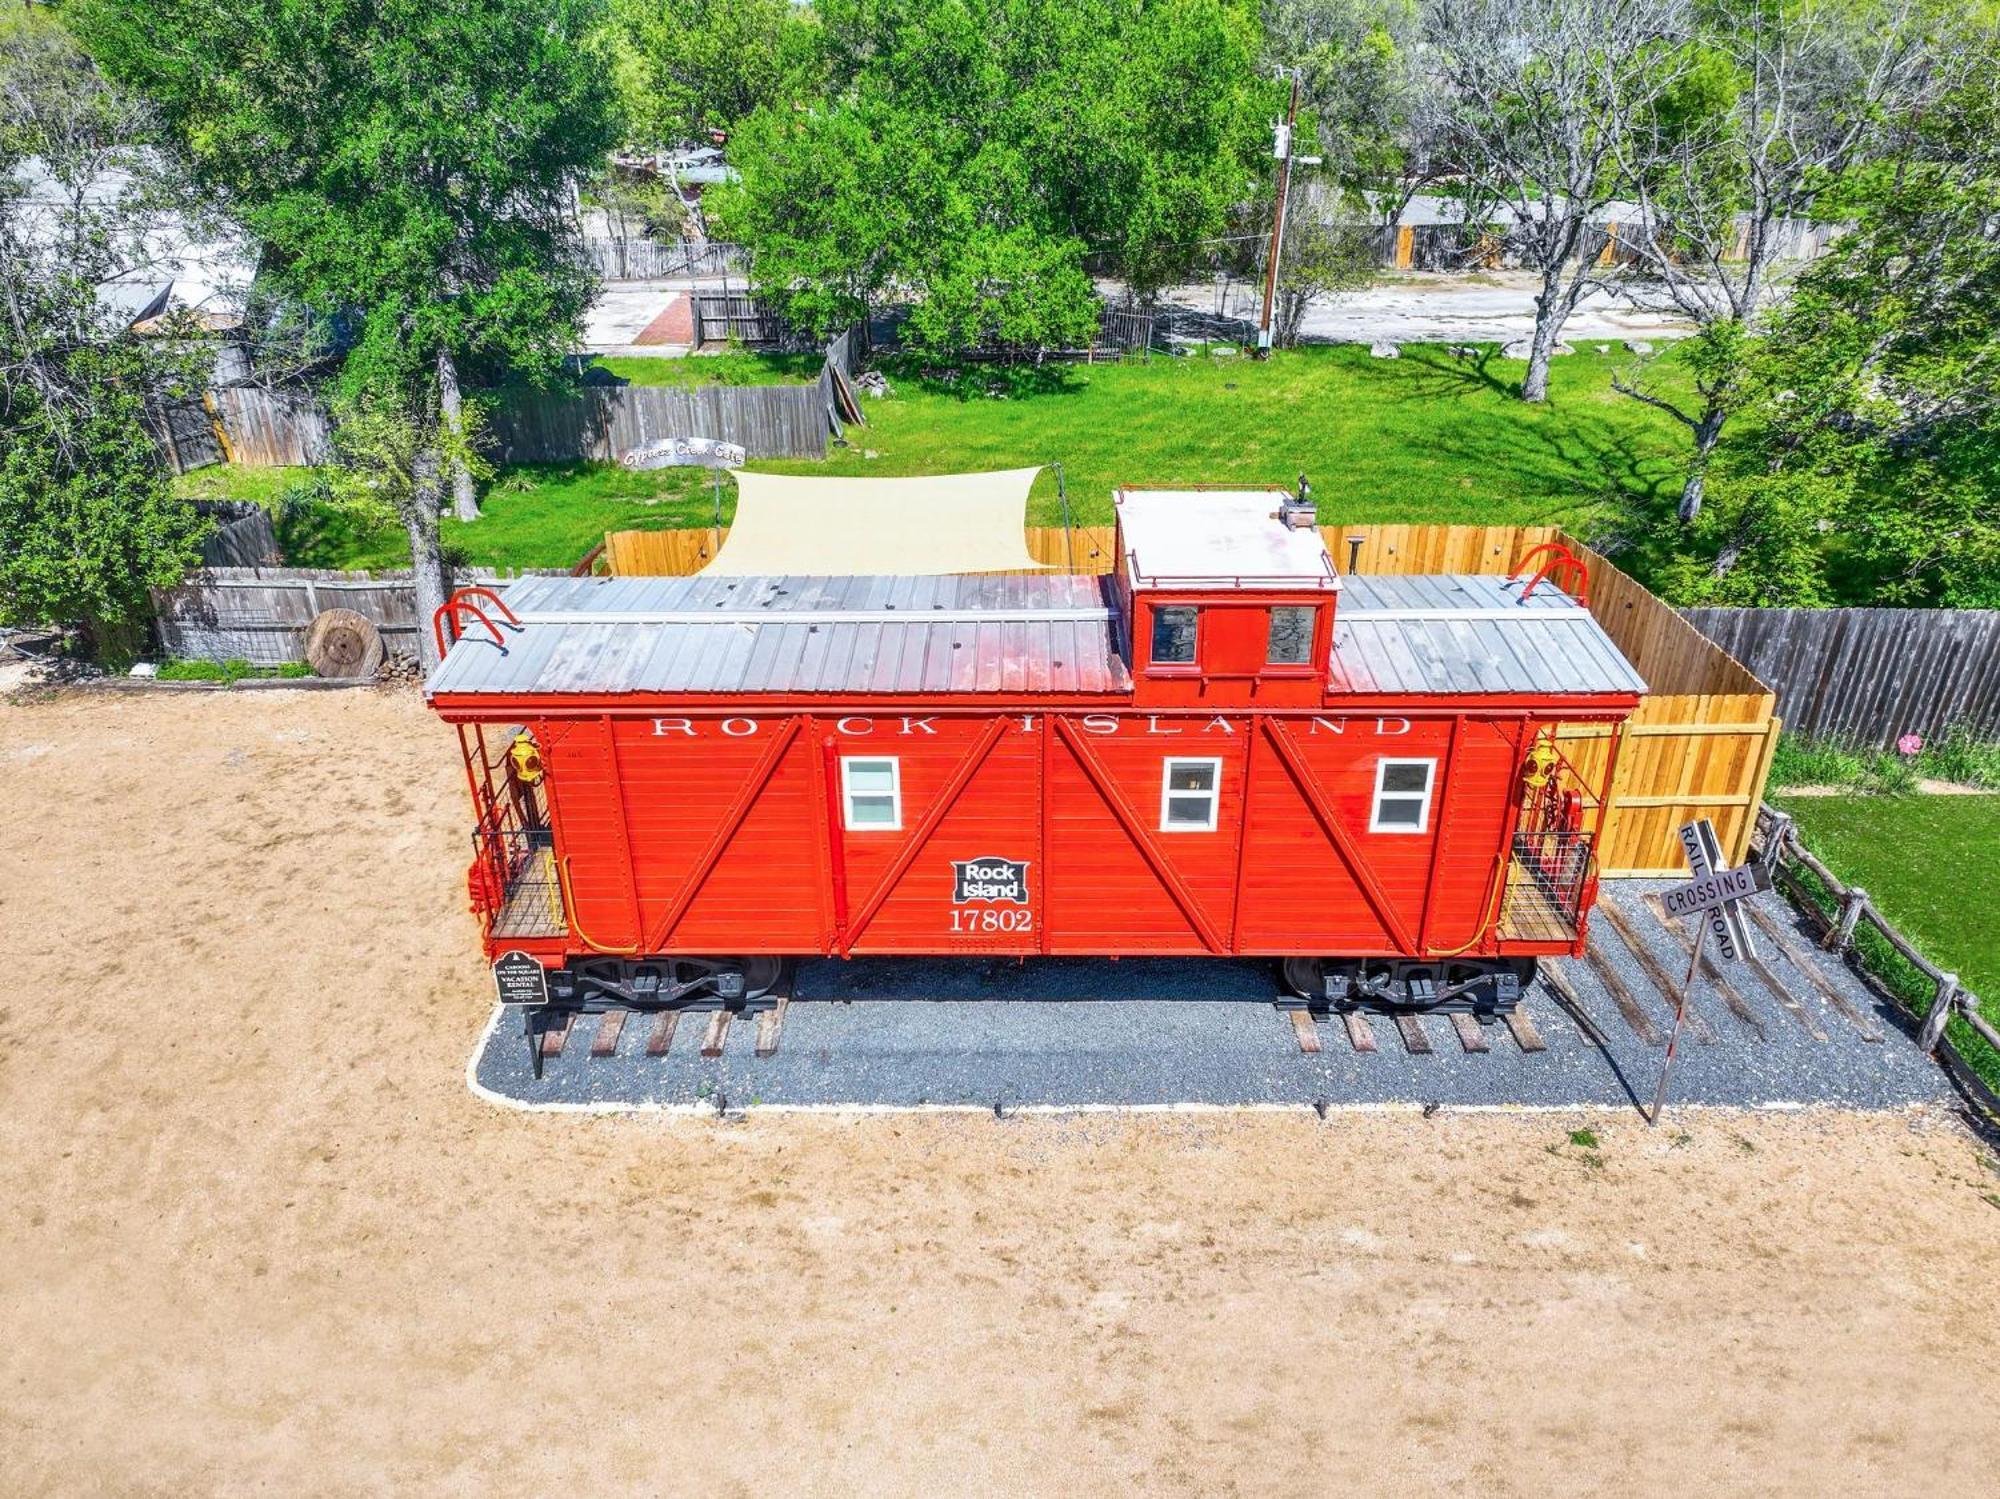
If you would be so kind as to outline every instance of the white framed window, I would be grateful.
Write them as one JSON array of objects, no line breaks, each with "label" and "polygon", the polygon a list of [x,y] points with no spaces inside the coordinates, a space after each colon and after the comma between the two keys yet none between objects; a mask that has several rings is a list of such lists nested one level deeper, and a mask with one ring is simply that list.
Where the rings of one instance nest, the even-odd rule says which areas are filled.
[{"label": "white framed window", "polygon": [[1422,834],[1427,830],[1437,765],[1436,759],[1384,759],[1379,760],[1369,832],[1378,833],[1399,833]]},{"label": "white framed window", "polygon": [[841,758],[841,772],[845,828],[856,831],[894,831],[902,828],[899,758],[884,756],[847,756]]},{"label": "white framed window", "polygon": [[1216,758],[1192,758],[1168,757],[1163,764],[1160,829],[1165,832],[1213,831],[1217,828],[1221,760]]}]

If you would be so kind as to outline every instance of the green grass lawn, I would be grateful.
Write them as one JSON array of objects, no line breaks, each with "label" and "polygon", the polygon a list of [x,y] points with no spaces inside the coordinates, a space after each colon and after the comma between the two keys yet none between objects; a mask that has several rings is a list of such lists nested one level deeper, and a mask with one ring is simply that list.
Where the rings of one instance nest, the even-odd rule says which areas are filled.
[{"label": "green grass lawn", "polygon": [[[707,471],[686,468],[633,473],[605,463],[508,466],[485,488],[480,521],[463,524],[446,515],[441,524],[446,552],[466,565],[506,568],[570,567],[603,541],[605,531],[690,528],[710,525],[714,514],[713,476]],[[408,543],[399,524],[366,525],[351,511],[327,507],[306,497],[318,475],[313,469],[249,469],[217,466],[182,476],[176,488],[190,497],[251,499],[272,507],[281,551],[290,566],[352,569],[408,568]],[[724,524],[733,516],[734,482],[723,475]]]},{"label": "green grass lawn", "polygon": [[[1279,353],[1266,362],[1201,355],[1111,365],[972,370],[954,384],[925,380],[894,360],[886,365],[895,395],[861,403],[868,420],[825,464],[790,461],[757,466],[791,472],[911,474],[1063,463],[1072,515],[1079,524],[1108,523],[1116,485],[1226,483],[1288,485],[1305,471],[1328,522],[1559,523],[1583,530],[1621,497],[1656,503],[1678,488],[1686,437],[1672,420],[1610,390],[1610,372],[1625,356],[1581,353],[1555,361],[1550,402],[1527,407],[1514,394],[1525,367],[1520,361],[1461,361],[1439,347],[1410,345],[1397,361],[1377,360],[1353,345]],[[1032,494],[1030,523],[1053,524],[1059,519],[1054,475],[1044,473]]]},{"label": "green grass lawn", "polygon": [[[1846,882],[1867,889],[1873,904],[1936,964],[1959,975],[1963,984],[1978,994],[1987,1019],[2000,1026],[2000,922],[1993,914],[2000,901],[2000,794],[1778,797],[1778,804],[1795,818],[1804,844]],[[1932,985],[1877,942],[1869,960],[1912,998],[1928,999]],[[1960,1025],[1953,1035],[1991,1083],[2000,1088],[2000,1062]]]},{"label": "green grass lawn", "polygon": [[[1609,373],[1624,356],[1584,352],[1555,361],[1550,402],[1527,407],[1514,394],[1524,367],[1519,361],[1453,359],[1441,348],[1411,345],[1393,362],[1344,346],[1279,353],[1267,362],[1202,355],[1109,365],[974,369],[953,378],[928,378],[909,365],[890,362],[891,398],[862,400],[868,421],[825,461],[760,461],[755,468],[798,473],[904,475],[1063,463],[1072,518],[1078,524],[1109,523],[1116,485],[1219,483],[1288,485],[1307,473],[1326,522],[1560,523],[1580,532],[1620,504],[1657,504],[1677,493],[1686,438],[1671,419],[1611,391]],[[604,464],[513,467],[496,478],[484,500],[486,518],[466,527],[447,522],[447,542],[473,565],[570,566],[609,529],[708,525],[712,515],[705,473],[628,474]],[[288,559],[301,566],[394,566],[403,544],[393,529],[361,532],[340,519],[295,517],[280,530]],[[734,354],[683,360],[613,359],[601,362],[617,375],[660,383],[709,375],[733,383],[767,382],[817,370],[817,357]],[[182,492],[273,501],[302,475],[294,471],[209,469],[185,477]],[[1055,475],[1039,478],[1030,499],[1029,524],[1056,524],[1060,518]]]}]

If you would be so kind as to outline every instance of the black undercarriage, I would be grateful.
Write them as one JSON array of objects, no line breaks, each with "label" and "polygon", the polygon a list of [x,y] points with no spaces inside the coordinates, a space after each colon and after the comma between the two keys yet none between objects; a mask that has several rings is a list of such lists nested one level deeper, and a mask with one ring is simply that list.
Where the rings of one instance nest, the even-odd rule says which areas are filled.
[{"label": "black undercarriage", "polygon": [[1488,960],[1294,959],[1283,962],[1284,984],[1300,999],[1340,1010],[1369,1010],[1386,1012],[1502,1014],[1515,1010],[1537,971],[1534,958]]}]

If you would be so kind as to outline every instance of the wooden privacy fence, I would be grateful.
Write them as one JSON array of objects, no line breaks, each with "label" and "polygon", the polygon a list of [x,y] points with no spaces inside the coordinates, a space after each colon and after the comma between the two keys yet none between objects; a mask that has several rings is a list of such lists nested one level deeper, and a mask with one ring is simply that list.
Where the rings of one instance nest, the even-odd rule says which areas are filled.
[{"label": "wooden privacy fence", "polygon": [[748,273],[748,255],[741,245],[716,241],[657,241],[641,237],[587,237],[583,243],[586,256],[599,276],[608,281],[646,280]]},{"label": "wooden privacy fence", "polygon": [[148,425],[174,472],[182,473],[224,462],[252,466],[301,466],[327,462],[331,452],[331,420],[315,396],[305,390],[244,386],[216,388],[198,399],[149,412]]},{"label": "wooden privacy fence", "polygon": [[[281,568],[217,567],[196,572],[176,588],[152,592],[162,649],[172,657],[220,661],[238,659],[265,667],[303,661],[306,628],[321,611],[334,608],[351,609],[375,623],[390,654],[417,656],[418,627],[414,585],[408,570],[356,571]],[[540,574],[544,571],[501,573],[491,569],[463,569],[455,576],[460,584]]]},{"label": "wooden privacy fence", "polygon": [[829,429],[825,403],[814,385],[662,387],[628,386],[586,388],[582,393],[511,391],[494,393],[488,417],[493,454],[500,462],[557,462],[584,459],[614,461],[631,449],[663,438],[703,436],[740,444],[751,457],[823,457]]},{"label": "wooden privacy fence", "polygon": [[706,342],[734,340],[748,346],[767,346],[782,343],[785,329],[782,320],[745,293],[692,293],[695,344],[698,348]]},{"label": "wooden privacy fence", "polygon": [[1933,737],[1958,724],[1985,738],[2000,737],[2000,611],[1862,608],[1817,610],[1700,608],[1683,611],[1692,625],[1738,658],[1776,691],[1779,711],[1794,734],[1886,747],[1907,732]]},{"label": "wooden privacy fence", "polygon": [[[1694,817],[1711,817],[1732,863],[1746,858],[1780,726],[1772,691],[1677,613],[1600,555],[1546,526],[1334,525],[1320,529],[1341,570],[1363,573],[1513,573],[1529,550],[1546,541],[1566,541],[1590,569],[1590,610],[1647,682],[1650,690],[1629,722],[1616,732],[1601,725],[1574,724],[1558,730],[1565,754],[1593,784],[1600,784],[1615,742],[1617,775],[1607,800],[1598,854],[1601,872],[1607,876],[1678,875],[1687,872],[1677,828]],[[625,575],[684,575],[701,570],[728,534],[723,530],[608,533],[604,553],[611,572]],[[1027,527],[1028,553],[1051,567],[1081,574],[1112,571],[1114,530],[1108,527]]]}]

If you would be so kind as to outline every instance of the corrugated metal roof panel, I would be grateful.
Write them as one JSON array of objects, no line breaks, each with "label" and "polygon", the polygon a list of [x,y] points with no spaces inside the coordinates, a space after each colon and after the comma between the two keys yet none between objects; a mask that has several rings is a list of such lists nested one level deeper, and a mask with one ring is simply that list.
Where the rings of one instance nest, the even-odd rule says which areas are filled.
[{"label": "corrugated metal roof panel", "polygon": [[1519,599],[1520,584],[1488,576],[1372,576],[1352,577],[1336,612],[1332,681],[1335,692],[1549,695],[1644,693],[1645,684],[1600,626],[1572,597],[1545,586],[1524,603]]}]

